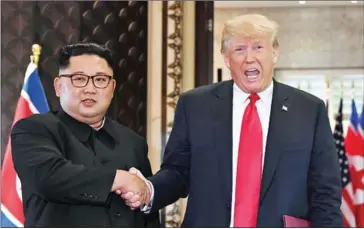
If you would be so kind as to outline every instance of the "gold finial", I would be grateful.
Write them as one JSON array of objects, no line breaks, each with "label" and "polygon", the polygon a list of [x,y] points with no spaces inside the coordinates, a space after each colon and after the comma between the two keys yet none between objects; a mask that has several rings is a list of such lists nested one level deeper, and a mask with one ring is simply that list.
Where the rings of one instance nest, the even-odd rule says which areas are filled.
[{"label": "gold finial", "polygon": [[351,87],[352,91],[351,90],[352,93],[352,99],[355,99],[355,83],[353,79],[352,81],[352,89]]},{"label": "gold finial", "polygon": [[42,49],[40,45],[36,44],[33,44],[32,47],[32,52],[31,61],[38,66],[41,52]]},{"label": "gold finial", "polygon": [[344,94],[343,90],[344,86],[343,83],[344,85],[342,78],[340,81],[340,97],[343,98],[343,92]]}]

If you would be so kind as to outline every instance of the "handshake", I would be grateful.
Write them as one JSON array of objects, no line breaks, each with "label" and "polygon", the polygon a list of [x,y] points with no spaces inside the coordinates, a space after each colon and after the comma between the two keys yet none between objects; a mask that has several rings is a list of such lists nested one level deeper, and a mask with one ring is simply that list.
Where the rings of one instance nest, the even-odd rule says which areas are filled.
[{"label": "handshake", "polygon": [[133,210],[142,207],[146,205],[150,202],[152,193],[152,186],[150,182],[144,177],[140,171],[135,168],[130,168],[129,172],[124,170],[117,170],[113,185],[110,192],[114,192],[119,195],[125,200],[125,204],[129,206]]}]

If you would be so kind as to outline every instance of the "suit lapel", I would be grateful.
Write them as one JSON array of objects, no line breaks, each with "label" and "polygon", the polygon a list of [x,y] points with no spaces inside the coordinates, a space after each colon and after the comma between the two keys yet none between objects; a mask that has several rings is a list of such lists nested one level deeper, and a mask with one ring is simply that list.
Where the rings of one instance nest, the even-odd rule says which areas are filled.
[{"label": "suit lapel", "polygon": [[[232,137],[232,113],[233,91],[233,81],[231,80],[222,84],[213,91],[213,96],[215,101],[211,104],[211,112],[214,125],[212,127],[214,151],[218,154],[219,176],[221,182],[222,182],[224,194],[229,204],[231,202],[232,194],[232,148],[233,142]],[[282,134],[284,133],[285,122],[288,112],[283,109],[283,104],[289,108],[288,97],[281,84],[273,80],[274,86],[268,134],[265,153],[264,166],[262,181],[262,185],[260,197],[260,203],[262,202],[273,178],[280,159],[282,145],[285,138]]]},{"label": "suit lapel", "polygon": [[279,162],[282,151],[282,144],[284,144],[283,139],[285,139],[284,133],[285,123],[287,119],[288,110],[284,110],[283,106],[289,108],[288,101],[288,97],[284,91],[284,89],[280,83],[273,81],[274,85],[270,117],[268,133],[265,153],[263,175],[262,179],[262,183],[260,195],[260,203],[262,202],[266,194],[274,175]]},{"label": "suit lapel", "polygon": [[215,101],[211,105],[211,112],[214,124],[212,129],[213,139],[213,149],[218,155],[218,166],[220,179],[219,180],[223,186],[223,192],[229,202],[231,202],[232,184],[232,143],[233,145],[232,136],[232,115],[233,85],[233,81],[231,80],[223,83],[213,91],[213,96]]}]

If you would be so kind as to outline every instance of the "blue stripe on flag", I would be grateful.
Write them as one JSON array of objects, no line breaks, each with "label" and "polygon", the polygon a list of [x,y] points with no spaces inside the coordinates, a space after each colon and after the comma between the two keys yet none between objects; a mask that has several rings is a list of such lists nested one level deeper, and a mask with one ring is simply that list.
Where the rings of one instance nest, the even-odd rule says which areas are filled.
[{"label": "blue stripe on flag", "polygon": [[24,86],[24,90],[28,93],[29,96],[31,101],[36,108],[39,112],[40,113],[45,113],[49,111],[49,107],[46,98],[42,84],[37,69],[35,69],[30,75],[27,81]]},{"label": "blue stripe on flag", "polygon": [[360,121],[359,125],[360,125],[362,130],[364,131],[364,103],[363,106],[360,118],[359,123]]},{"label": "blue stripe on flag", "polygon": [[355,131],[358,131],[359,119],[359,118],[356,107],[355,102],[354,98],[353,100],[352,98],[352,113],[350,119],[351,124]]},{"label": "blue stripe on flag", "polygon": [[16,228],[16,226],[6,217],[2,211],[1,212],[1,227],[4,228]]}]

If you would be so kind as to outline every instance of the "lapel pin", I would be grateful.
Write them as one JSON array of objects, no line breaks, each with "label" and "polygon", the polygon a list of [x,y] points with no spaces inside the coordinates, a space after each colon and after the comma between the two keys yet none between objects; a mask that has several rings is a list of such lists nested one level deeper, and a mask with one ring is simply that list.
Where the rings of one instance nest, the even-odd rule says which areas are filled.
[{"label": "lapel pin", "polygon": [[288,111],[288,110],[287,106],[283,105],[282,108],[282,110],[287,111]]}]

